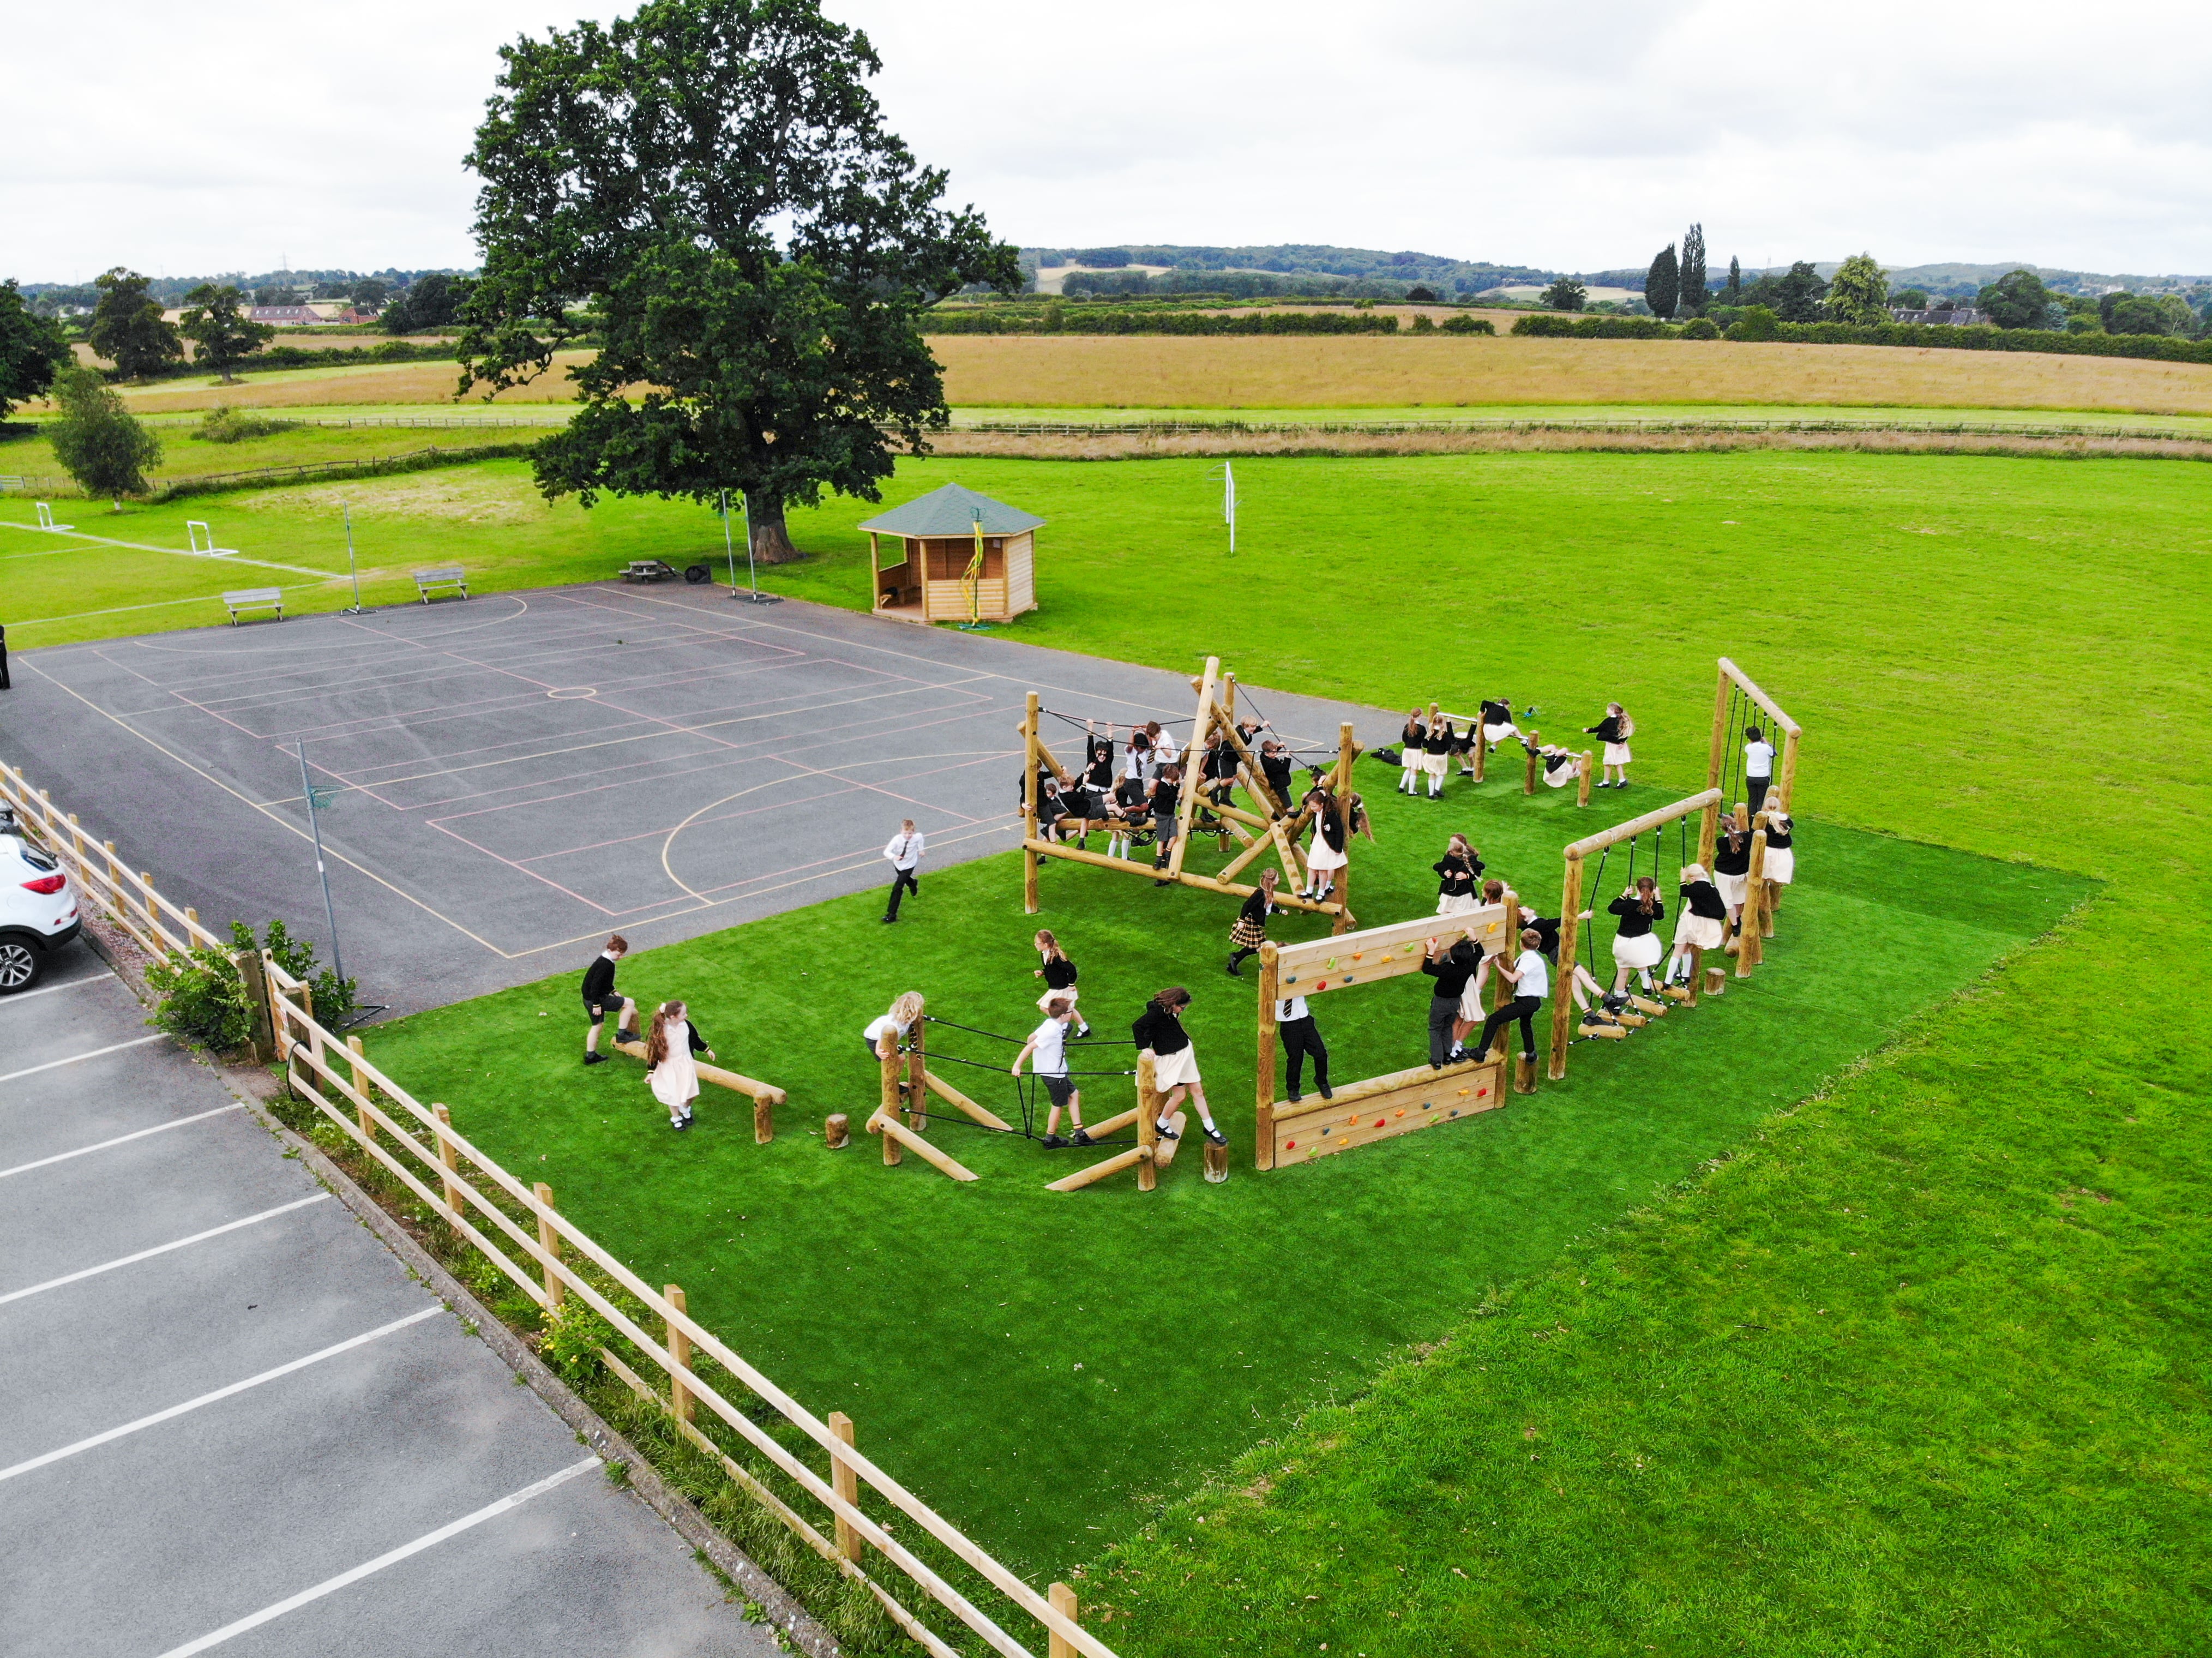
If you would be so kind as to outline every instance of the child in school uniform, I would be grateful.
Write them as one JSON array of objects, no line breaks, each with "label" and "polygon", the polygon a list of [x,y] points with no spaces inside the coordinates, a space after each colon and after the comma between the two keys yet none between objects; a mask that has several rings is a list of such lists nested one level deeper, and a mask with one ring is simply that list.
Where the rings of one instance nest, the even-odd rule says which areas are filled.
[{"label": "child in school uniform", "polygon": [[1756,814],[1760,811],[1771,783],[1775,750],[1765,738],[1762,728],[1755,726],[1747,727],[1745,733],[1743,760],[1746,785],[1751,813]]},{"label": "child in school uniform", "polygon": [[1123,756],[1122,774],[1125,778],[1134,779],[1149,786],[1156,773],[1157,763],[1151,740],[1142,728],[1133,726]]},{"label": "child in school uniform", "polygon": [[1343,815],[1332,792],[1318,784],[1307,794],[1305,805],[1313,811],[1313,833],[1307,855],[1308,881],[1300,896],[1317,902],[1334,886],[1334,872],[1348,865],[1348,840]]},{"label": "child in school uniform", "polygon": [[1578,781],[1580,756],[1568,749],[1553,744],[1542,744],[1536,751],[1542,756],[1542,780],[1550,787],[1562,787]]},{"label": "child in school uniform", "polygon": [[1147,722],[1144,729],[1149,743],[1156,768],[1181,763],[1182,754],[1173,738],[1164,731],[1159,723],[1155,720]]},{"label": "child in school uniform", "polygon": [[1036,826],[1040,835],[1047,840],[1069,840],[1075,821],[1067,802],[1061,794],[1056,779],[1047,776],[1041,779],[1036,813]]},{"label": "child in school uniform", "polygon": [[703,1053],[710,1059],[715,1056],[699,1030],[689,1022],[687,1005],[679,1000],[663,1004],[654,1013],[647,1042],[647,1082],[655,1097],[670,1110],[672,1130],[687,1130],[693,1120],[693,1102],[701,1092],[695,1054]]},{"label": "child in school uniform", "polygon": [[1549,964],[1540,949],[1540,935],[1534,930],[1524,928],[1520,937],[1521,950],[1514,963],[1508,965],[1500,955],[1490,964],[1513,986],[1514,996],[1506,1005],[1492,1011],[1486,1019],[1474,1054],[1477,1058],[1487,1054],[1500,1030],[1508,1023],[1517,1023],[1521,1032],[1523,1058],[1533,1062],[1537,1054],[1532,1018],[1549,990]]},{"label": "child in school uniform", "polygon": [[1271,738],[1264,741],[1259,752],[1261,773],[1279,804],[1272,815],[1278,817],[1290,815],[1292,809],[1292,794],[1295,766],[1292,759],[1281,741]]},{"label": "child in school uniform", "polygon": [[617,992],[615,982],[616,968],[629,949],[626,938],[614,934],[587,969],[581,984],[582,999],[589,1023],[586,1038],[584,1064],[587,1066],[606,1063],[606,1056],[598,1052],[599,1039],[605,1016],[611,1010],[617,1016],[616,1042],[636,1039],[638,1015],[635,1002]]},{"label": "child in school uniform", "polygon": [[913,1035],[923,1014],[926,1001],[920,993],[911,992],[900,994],[885,1013],[871,1021],[864,1029],[864,1042],[871,1058],[879,1058],[887,1042],[892,1052],[905,1052],[911,1048]]},{"label": "child in school uniform", "polygon": [[1108,855],[1127,859],[1132,857],[1135,838],[1140,829],[1149,821],[1149,785],[1136,774],[1126,774],[1116,782],[1107,803]]},{"label": "child in school uniform", "polygon": [[1181,1018],[1190,1000],[1189,991],[1178,986],[1158,992],[1132,1026],[1133,1036],[1140,1054],[1150,1054],[1155,1060],[1154,1084],[1161,1098],[1155,1128],[1164,1139],[1178,1138],[1172,1124],[1173,1113],[1187,1095],[1199,1110],[1206,1139],[1216,1145],[1226,1145],[1226,1139],[1212,1119],[1203,1090],[1195,1051]]},{"label": "child in school uniform", "polygon": [[1674,950],[1668,965],[1667,981],[1670,985],[1686,982],[1691,972],[1691,950],[1717,950],[1724,945],[1729,914],[1720,893],[1701,865],[1691,864],[1682,867],[1680,893],[1684,904],[1674,932]]},{"label": "child in school uniform", "polygon": [[[1164,762],[1152,785],[1149,802],[1155,837],[1155,871],[1164,871],[1168,865],[1171,848],[1179,831],[1178,814],[1181,795],[1181,769],[1176,764]],[[1173,884],[1165,878],[1156,880],[1156,886],[1164,887]]]},{"label": "child in school uniform", "polygon": [[1287,1059],[1287,1099],[1292,1105],[1301,1102],[1304,1065],[1309,1055],[1313,1060],[1315,1082],[1322,1100],[1334,1099],[1328,1079],[1328,1054],[1304,997],[1294,996],[1282,999],[1276,1005],[1277,1031],[1283,1042]]},{"label": "child in school uniform", "polygon": [[1232,948],[1227,960],[1226,972],[1231,976],[1241,976],[1241,962],[1255,954],[1267,940],[1267,918],[1276,910],[1273,902],[1279,879],[1279,872],[1270,867],[1261,873],[1255,891],[1244,900],[1229,938]]},{"label": "child in school uniform", "polygon": [[[1042,1143],[1045,1149],[1090,1145],[1091,1139],[1082,1123],[1080,1095],[1069,1072],[1066,1047],[1073,1015],[1072,1003],[1066,996],[1048,996],[1043,1010],[1046,1017],[1018,1054],[1010,1070],[1012,1077],[1020,1078],[1024,1062],[1035,1054],[1033,1072],[1045,1088],[1049,1102],[1046,1133]],[[1070,1112],[1071,1137],[1063,1139],[1058,1132],[1062,1108]]]},{"label": "child in school uniform", "polygon": [[1628,742],[1635,732],[1635,723],[1620,702],[1608,702],[1605,716],[1597,725],[1585,729],[1585,734],[1595,735],[1604,745],[1601,759],[1603,775],[1595,786],[1602,787],[1627,786],[1626,769],[1634,758]]},{"label": "child in school uniform", "polygon": [[1509,740],[1521,739],[1522,735],[1514,721],[1510,698],[1492,698],[1481,702],[1479,716],[1484,738],[1493,748]]},{"label": "child in school uniform", "polygon": [[1794,881],[1794,823],[1789,813],[1778,806],[1767,809],[1767,839],[1765,854],[1763,863],[1763,878],[1778,887],[1792,884]]},{"label": "child in school uniform", "polygon": [[1665,903],[1656,896],[1656,881],[1647,876],[1639,878],[1607,907],[1608,913],[1617,918],[1618,928],[1611,947],[1616,968],[1613,988],[1614,996],[1625,994],[1630,973],[1637,973],[1642,988],[1648,993],[1654,989],[1650,973],[1665,951],[1656,930],[1666,914]]},{"label": "child in school uniform", "polygon": [[1729,933],[1739,934],[1747,896],[1752,835],[1730,821],[1716,846],[1712,879],[1725,908]]},{"label": "child in school uniform", "polygon": [[[1033,977],[1042,978],[1048,988],[1038,999],[1039,1011],[1047,1011],[1048,1004],[1055,999],[1065,999],[1072,1010],[1077,1006],[1080,996],[1077,986],[1079,970],[1050,930],[1039,929],[1032,942],[1042,957],[1042,966],[1032,970]],[[1089,1035],[1091,1029],[1078,1012],[1073,1035],[1079,1041]]]},{"label": "child in school uniform", "polygon": [[1425,768],[1427,723],[1420,709],[1417,707],[1410,710],[1401,736],[1401,777],[1398,786],[1399,792],[1412,795],[1418,793],[1419,777]]},{"label": "child in school uniform", "polygon": [[1439,879],[1437,914],[1449,915],[1468,913],[1478,908],[1474,890],[1485,867],[1478,852],[1471,847],[1464,835],[1455,833],[1449,838],[1444,856],[1431,866]]},{"label": "child in school uniform", "polygon": [[1424,743],[1423,768],[1428,780],[1428,795],[1431,799],[1440,799],[1449,767],[1449,756],[1458,739],[1449,720],[1432,705]]}]

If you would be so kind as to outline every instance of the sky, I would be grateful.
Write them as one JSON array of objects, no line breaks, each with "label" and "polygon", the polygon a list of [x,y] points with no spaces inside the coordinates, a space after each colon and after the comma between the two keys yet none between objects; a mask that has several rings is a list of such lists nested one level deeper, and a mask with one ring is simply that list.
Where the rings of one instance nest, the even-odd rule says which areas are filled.
[{"label": "sky", "polygon": [[[1574,9],[1476,0],[1446,5],[1121,0],[1105,8],[973,0],[823,0],[830,15],[867,31],[886,65],[875,87],[891,126],[1005,237],[1024,245],[1334,243],[1579,270],[1640,265],[1693,219],[1705,224],[1714,268],[1871,252],[1890,267],[1951,259],[2148,274],[2212,272],[2212,8],[2200,0],[2139,0],[2121,23],[2091,11],[1963,0],[1887,13],[1680,0],[1588,0]],[[374,9],[226,0],[197,15],[136,0],[82,0],[74,6],[11,7],[10,142],[0,169],[0,277],[78,282],[118,262],[153,275],[292,269],[471,266],[474,182],[462,163],[507,39],[614,11],[564,0],[389,0]]]}]

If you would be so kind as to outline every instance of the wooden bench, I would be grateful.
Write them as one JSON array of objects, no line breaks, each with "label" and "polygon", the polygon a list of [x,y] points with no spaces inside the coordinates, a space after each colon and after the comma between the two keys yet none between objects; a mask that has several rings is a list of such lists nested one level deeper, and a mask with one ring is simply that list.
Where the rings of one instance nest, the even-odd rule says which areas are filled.
[{"label": "wooden bench", "polygon": [[422,603],[429,604],[434,590],[453,590],[464,600],[469,597],[465,568],[460,567],[415,570],[413,576]]},{"label": "wooden bench", "polygon": [[672,566],[659,559],[640,559],[631,561],[619,574],[622,580],[656,582],[672,579],[678,574]]},{"label": "wooden bench", "polygon": [[243,611],[266,609],[276,611],[276,619],[282,620],[283,602],[282,589],[274,587],[224,592],[221,597],[228,610],[232,625],[236,626]]}]

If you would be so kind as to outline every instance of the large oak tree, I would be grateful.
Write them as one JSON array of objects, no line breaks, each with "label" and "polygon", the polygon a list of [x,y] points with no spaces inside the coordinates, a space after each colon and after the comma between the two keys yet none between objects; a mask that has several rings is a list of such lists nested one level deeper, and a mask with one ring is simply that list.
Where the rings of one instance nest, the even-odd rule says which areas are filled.
[{"label": "large oak tree", "polygon": [[825,488],[874,501],[900,450],[921,452],[927,432],[948,423],[940,373],[915,325],[921,311],[963,285],[1018,286],[1017,250],[991,238],[979,213],[941,207],[946,175],[922,167],[883,122],[864,81],[881,67],[866,36],[823,17],[815,0],[655,0],[606,28],[589,21],[501,49],[505,66],[469,161],[483,179],[476,227],[484,266],[465,309],[462,387],[504,388],[549,370],[556,349],[588,332],[601,340],[597,356],[571,372],[584,405],[565,431],[537,445],[532,465],[544,495],[649,495],[712,501],[725,489],[744,495],[757,554],[768,562],[794,557],[784,522],[787,503],[816,504]]},{"label": "large oak tree", "polygon": [[124,378],[140,380],[184,357],[184,348],[176,328],[164,319],[164,307],[149,295],[150,279],[118,265],[95,279],[100,295],[89,331],[89,342],[95,352],[111,361]]}]

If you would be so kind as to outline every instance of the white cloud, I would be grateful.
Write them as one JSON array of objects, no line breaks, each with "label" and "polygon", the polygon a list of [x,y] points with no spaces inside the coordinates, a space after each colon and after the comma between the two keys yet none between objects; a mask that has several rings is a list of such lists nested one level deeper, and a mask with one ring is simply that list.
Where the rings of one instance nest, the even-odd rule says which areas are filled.
[{"label": "white cloud", "polygon": [[[2146,0],[2112,28],[2096,17],[1966,0],[1889,17],[1657,0],[1598,0],[1570,12],[1493,2],[1440,11],[1394,0],[1354,9],[1285,0],[1267,9],[1126,0],[1109,8],[1041,8],[1031,0],[826,0],[832,14],[867,28],[887,63],[878,88],[894,126],[1006,235],[1029,243],[1332,241],[1585,269],[1641,262],[1694,217],[1705,223],[1716,264],[1874,251],[1887,262],[2014,258],[2111,270],[2212,271],[2212,143],[2202,121],[2212,69],[2212,12],[2193,0]],[[574,0],[397,0],[373,10],[232,0],[197,15],[133,0],[92,0],[76,9],[45,7],[12,25],[14,154],[0,179],[0,274],[79,281],[119,260],[149,270],[468,264],[474,182],[461,164],[506,39],[573,20]]]}]

